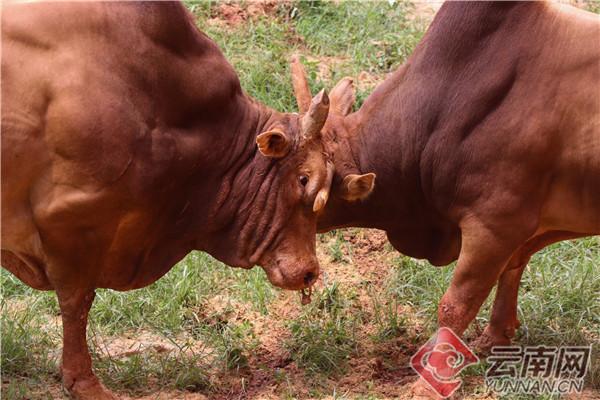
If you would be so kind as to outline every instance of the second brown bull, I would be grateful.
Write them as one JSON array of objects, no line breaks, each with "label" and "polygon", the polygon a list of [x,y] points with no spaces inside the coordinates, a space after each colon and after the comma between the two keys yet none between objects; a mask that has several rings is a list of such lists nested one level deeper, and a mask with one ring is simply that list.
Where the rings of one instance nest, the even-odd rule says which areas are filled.
[{"label": "second brown bull", "polygon": [[[336,166],[331,199],[319,217],[319,231],[351,226],[384,229],[393,247],[407,255],[428,260],[435,265],[446,265],[458,259],[452,282],[439,304],[438,323],[462,335],[495,285],[499,285],[489,323],[476,345],[483,349],[509,343],[518,327],[517,298],[520,279],[530,257],[541,248],[561,240],[600,233],[600,45],[600,22],[595,15],[570,7],[538,2],[492,3],[448,3],[443,6],[410,59],[380,85],[357,112],[350,113],[354,97],[351,79],[343,79],[333,91],[345,101],[331,112],[324,128],[325,147]],[[310,95],[300,64],[293,64],[295,90],[300,107],[305,109]]]}]

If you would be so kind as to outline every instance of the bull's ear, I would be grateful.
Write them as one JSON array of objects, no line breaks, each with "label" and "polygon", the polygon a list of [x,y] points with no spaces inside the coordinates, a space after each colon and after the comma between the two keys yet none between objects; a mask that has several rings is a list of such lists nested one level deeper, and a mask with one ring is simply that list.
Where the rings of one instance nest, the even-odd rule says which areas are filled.
[{"label": "bull's ear", "polygon": [[368,173],[363,175],[351,174],[347,175],[343,180],[342,187],[342,198],[348,201],[352,201],[363,200],[370,195],[374,188],[376,175],[373,173]]},{"label": "bull's ear", "polygon": [[340,115],[345,116],[351,112],[355,101],[355,88],[353,83],[353,79],[349,77],[345,77],[338,82],[331,92],[329,97],[330,97],[331,104],[333,111]]},{"label": "bull's ear", "polygon": [[256,141],[259,151],[265,156],[271,158],[280,158],[285,156],[290,149],[290,142],[286,135],[280,129],[272,129],[274,130],[267,131],[257,136]]}]

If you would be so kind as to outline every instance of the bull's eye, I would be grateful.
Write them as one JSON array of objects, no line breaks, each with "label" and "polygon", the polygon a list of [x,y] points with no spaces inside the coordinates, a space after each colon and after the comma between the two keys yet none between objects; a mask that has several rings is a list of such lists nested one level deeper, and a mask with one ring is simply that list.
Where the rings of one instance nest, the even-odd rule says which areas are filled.
[{"label": "bull's eye", "polygon": [[308,182],[308,180],[309,180],[307,176],[303,175],[302,174],[299,178],[299,181],[302,186],[306,186]]}]

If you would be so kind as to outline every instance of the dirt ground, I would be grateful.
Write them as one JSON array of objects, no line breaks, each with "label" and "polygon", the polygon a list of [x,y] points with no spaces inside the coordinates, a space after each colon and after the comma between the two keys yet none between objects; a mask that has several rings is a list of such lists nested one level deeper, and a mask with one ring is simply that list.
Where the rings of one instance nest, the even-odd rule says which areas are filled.
[{"label": "dirt ground", "polygon": [[[269,315],[264,315],[250,309],[248,305],[218,296],[212,299],[206,312],[220,315],[237,322],[251,319],[254,333],[259,342],[246,367],[235,373],[230,372],[216,378],[220,385],[210,395],[171,390],[140,397],[123,396],[123,400],[185,400],[205,400],[257,399],[272,400],[286,398],[285,392],[294,393],[294,398],[310,399],[315,398],[309,388],[314,387],[311,376],[307,374],[294,363],[291,356],[281,345],[289,333],[285,326],[286,321],[298,316],[301,309],[298,305],[300,301],[298,293],[284,293],[269,305]],[[411,399],[411,386],[417,377],[409,365],[409,360],[419,347],[407,337],[399,336],[392,341],[379,344],[366,340],[361,340],[357,355],[350,360],[346,373],[322,383],[322,387],[335,387],[336,392],[348,398]],[[344,256],[352,258],[351,265],[332,261],[328,251],[329,243],[321,241],[318,246],[318,255],[324,273],[317,285],[323,285],[325,280],[334,281],[357,288],[358,302],[368,314],[372,309],[365,283],[381,286],[386,275],[381,273],[382,266],[389,265],[396,254],[389,246],[384,232],[374,230],[355,230],[343,232],[343,240],[351,245],[344,252]],[[157,334],[136,332],[135,335],[100,339],[101,352],[113,359],[117,359],[145,352],[165,353],[178,350],[172,342]],[[463,383],[465,390],[460,394],[455,395],[452,399],[497,399],[494,395],[488,393],[468,394],[472,389],[482,384],[482,378],[470,376]],[[589,400],[599,398],[597,393],[590,390],[571,398]],[[60,384],[47,388],[54,399],[62,398]],[[274,370],[286,375],[286,382],[278,381]],[[398,313],[411,314],[410,310],[399,306]],[[418,321],[411,321],[411,325],[419,330]],[[360,331],[360,336],[366,336],[374,332]],[[196,342],[194,346],[201,347],[204,343]],[[317,396],[326,399],[336,398],[332,396],[325,397]]]}]

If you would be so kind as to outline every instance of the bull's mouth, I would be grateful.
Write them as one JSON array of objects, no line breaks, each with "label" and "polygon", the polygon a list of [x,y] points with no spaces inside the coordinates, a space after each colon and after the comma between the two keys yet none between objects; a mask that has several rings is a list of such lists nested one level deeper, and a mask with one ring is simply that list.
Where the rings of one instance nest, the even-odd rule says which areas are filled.
[{"label": "bull's mouth", "polygon": [[290,264],[286,262],[287,260],[280,259],[273,263],[266,263],[262,264],[262,268],[266,273],[269,280],[273,285],[282,289],[296,291],[301,291],[304,299],[310,299],[311,290],[307,290],[318,280],[319,274],[319,269],[318,264],[310,263],[313,267],[303,268],[296,267],[297,265],[306,263],[301,262]]}]

